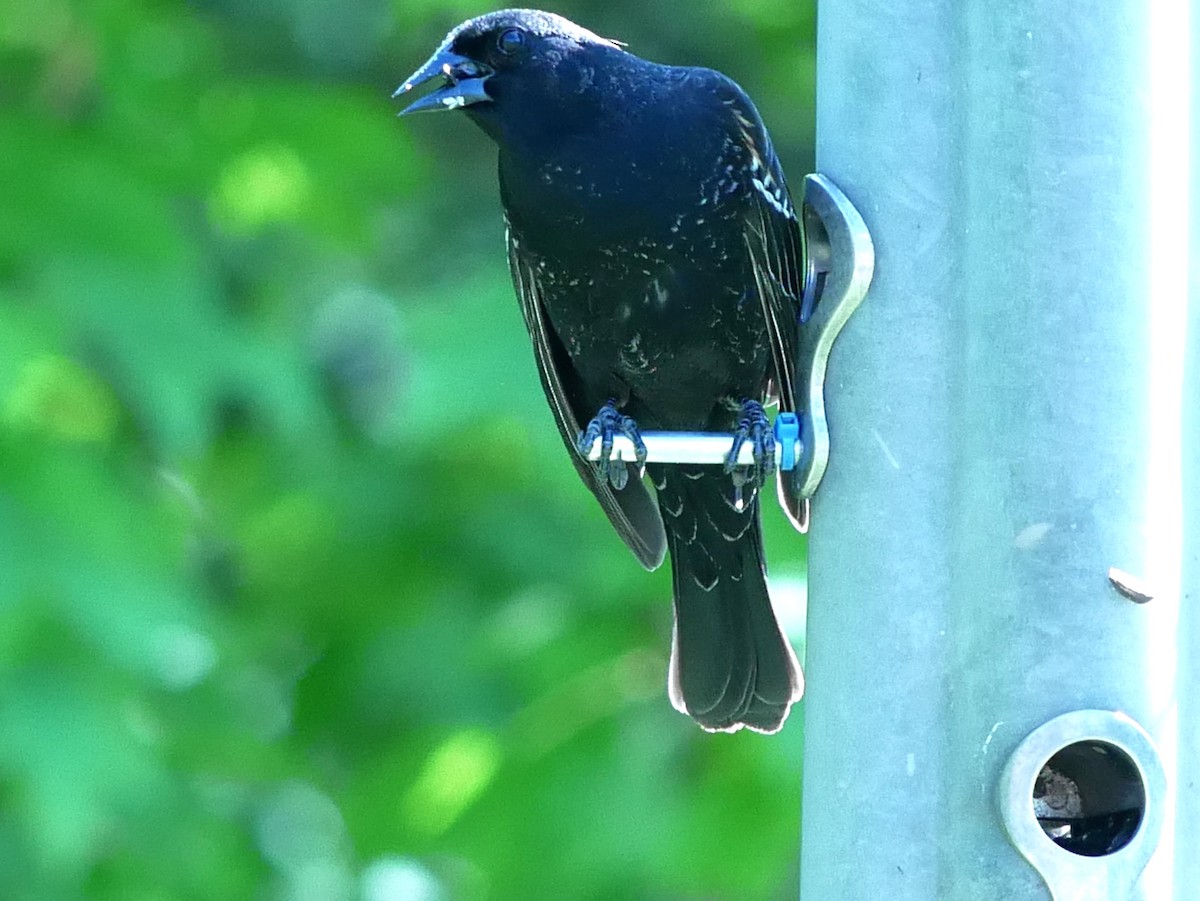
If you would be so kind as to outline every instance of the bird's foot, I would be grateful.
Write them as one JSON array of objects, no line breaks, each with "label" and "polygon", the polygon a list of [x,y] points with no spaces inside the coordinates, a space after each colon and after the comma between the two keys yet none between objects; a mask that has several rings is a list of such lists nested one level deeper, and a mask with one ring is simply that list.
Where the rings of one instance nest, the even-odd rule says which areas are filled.
[{"label": "bird's foot", "polygon": [[595,470],[601,481],[607,480],[612,487],[619,490],[625,487],[629,478],[629,471],[625,460],[613,457],[614,439],[618,434],[631,441],[634,446],[638,477],[640,478],[645,466],[647,451],[634,418],[620,413],[613,400],[608,400],[580,434],[576,446],[580,453],[588,457],[597,438],[601,441],[600,459],[595,464]]},{"label": "bird's foot", "polygon": [[[737,427],[734,433],[732,447],[725,460],[724,471],[732,476],[735,506],[740,510],[743,506],[743,489],[748,484],[754,491],[766,484],[775,470],[775,441],[772,426],[760,402],[748,399],[743,401]],[[748,441],[752,442],[753,461],[752,465],[741,465],[737,462],[743,446]]]}]

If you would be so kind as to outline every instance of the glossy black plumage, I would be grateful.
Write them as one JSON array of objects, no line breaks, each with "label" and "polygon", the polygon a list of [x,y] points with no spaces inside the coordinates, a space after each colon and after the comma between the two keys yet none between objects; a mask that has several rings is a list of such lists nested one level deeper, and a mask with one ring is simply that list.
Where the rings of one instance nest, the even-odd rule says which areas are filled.
[{"label": "glossy black plumage", "polygon": [[[429,79],[445,82],[416,109],[461,109],[497,143],[510,266],[542,381],[555,421],[579,474],[642,565],[652,569],[671,553],[677,622],[669,682],[672,701],[707,729],[776,731],[802,688],[799,666],[774,617],[766,587],[757,497],[751,488],[737,504],[729,480],[719,467],[649,466],[655,496],[635,477],[619,491],[577,452],[575,438],[609,399],[641,428],[731,432],[744,400],[763,400],[772,383],[785,409],[793,409],[791,373],[803,256],[802,240],[778,161],[754,105],[734,82],[713,70],[664,66],[646,61],[558,16],[527,10],[509,10],[472,19],[453,30],[432,58],[398,93]],[[785,506],[800,524],[803,505],[781,490]]]}]

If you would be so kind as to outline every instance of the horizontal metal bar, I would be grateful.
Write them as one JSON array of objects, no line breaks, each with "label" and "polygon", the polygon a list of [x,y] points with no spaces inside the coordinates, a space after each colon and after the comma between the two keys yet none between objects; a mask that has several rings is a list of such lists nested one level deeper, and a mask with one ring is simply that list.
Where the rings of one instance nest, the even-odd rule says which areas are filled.
[{"label": "horizontal metal bar", "polygon": [[[663,431],[643,431],[641,437],[646,446],[648,462],[722,465],[733,446],[733,434],[721,433]],[[636,456],[633,443],[625,436],[615,436],[613,446],[613,458],[633,462]],[[753,465],[753,443],[748,441],[742,445],[738,459],[740,465]],[[601,441],[597,438],[588,456],[591,461],[599,460]],[[782,442],[776,441],[776,462],[781,461],[783,449]],[[797,440],[795,457],[799,457],[800,447]]]}]

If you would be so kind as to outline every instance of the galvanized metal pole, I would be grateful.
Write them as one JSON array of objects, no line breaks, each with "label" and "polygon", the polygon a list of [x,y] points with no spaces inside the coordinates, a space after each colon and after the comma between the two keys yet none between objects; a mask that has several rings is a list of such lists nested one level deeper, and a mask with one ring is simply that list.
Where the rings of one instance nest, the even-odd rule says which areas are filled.
[{"label": "galvanized metal pole", "polygon": [[1186,1],[898,0],[820,0],[817,168],[839,185],[862,212],[877,247],[875,283],[834,349],[826,384],[832,447],[829,469],[815,500],[811,533],[801,901],[930,901],[934,899],[1192,899],[1200,882],[1200,788],[1200,512],[1200,338],[1194,294],[1188,334],[1190,4]]}]

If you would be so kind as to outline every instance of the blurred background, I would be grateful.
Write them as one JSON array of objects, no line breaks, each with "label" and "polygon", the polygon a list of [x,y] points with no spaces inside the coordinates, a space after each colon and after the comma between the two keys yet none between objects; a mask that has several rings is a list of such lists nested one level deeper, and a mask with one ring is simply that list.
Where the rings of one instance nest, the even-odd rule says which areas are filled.
[{"label": "blurred background", "polygon": [[[453,0],[0,0],[0,899],[419,901],[462,899],[790,899],[797,893],[801,715],[776,737],[707,735],[669,707],[664,686],[670,636],[669,572],[643,573],[576,478],[546,411],[506,269],[492,145],[462,117],[397,118],[389,95],[458,21],[497,6]],[[715,66],[736,78],[758,102],[795,186],[812,165],[813,0],[578,0],[549,7],[658,61]],[[805,548],[772,503],[765,512],[773,592],[801,649]]]}]

